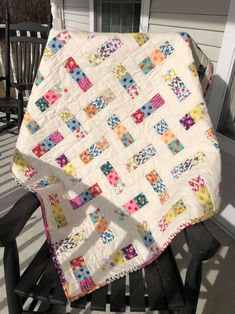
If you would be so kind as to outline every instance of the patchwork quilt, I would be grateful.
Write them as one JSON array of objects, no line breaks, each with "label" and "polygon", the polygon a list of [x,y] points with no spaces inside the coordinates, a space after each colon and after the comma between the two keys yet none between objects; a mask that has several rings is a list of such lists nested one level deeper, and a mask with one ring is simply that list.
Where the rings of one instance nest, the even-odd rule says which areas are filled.
[{"label": "patchwork quilt", "polygon": [[155,260],[166,248],[177,234],[184,228],[208,218],[220,209],[220,189],[221,175],[219,146],[208,114],[205,96],[212,78],[212,64],[195,43],[186,33],[142,33],[124,34],[76,32],[52,29],[35,80],[18,139],[12,165],[12,171],[17,181],[29,190],[37,194],[41,204],[46,234],[54,262],[66,295],[70,301],[77,299],[128,273],[139,269]]}]

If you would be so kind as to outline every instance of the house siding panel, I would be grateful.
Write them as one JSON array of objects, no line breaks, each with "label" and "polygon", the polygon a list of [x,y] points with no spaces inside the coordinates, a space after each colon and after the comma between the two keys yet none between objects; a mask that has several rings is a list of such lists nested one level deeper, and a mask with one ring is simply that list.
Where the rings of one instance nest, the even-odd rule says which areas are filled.
[{"label": "house siding panel", "polygon": [[64,7],[63,11],[64,15],[64,24],[66,29],[71,30],[69,29],[74,30],[89,31],[89,1],[87,0],[64,0]]},{"label": "house siding panel", "polygon": [[208,56],[215,66],[215,68],[218,61],[220,48],[221,48],[223,36],[229,8],[230,0],[226,0],[222,1],[218,0],[206,0],[208,1],[200,0],[196,1],[180,0],[170,1],[172,0],[152,0],[151,3],[149,21],[149,32],[170,32],[174,31],[183,32],[188,32],[201,48]]}]

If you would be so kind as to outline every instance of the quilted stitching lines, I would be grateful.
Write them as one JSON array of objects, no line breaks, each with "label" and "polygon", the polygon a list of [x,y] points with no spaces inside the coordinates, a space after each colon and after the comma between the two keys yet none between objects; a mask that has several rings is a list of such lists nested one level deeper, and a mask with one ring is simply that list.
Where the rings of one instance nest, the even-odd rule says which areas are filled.
[{"label": "quilted stitching lines", "polygon": [[184,147],[178,139],[170,129],[169,129],[167,124],[165,120],[161,120],[161,121],[157,123],[154,127],[157,132],[161,137],[163,141],[168,147],[172,153],[174,155],[178,153],[182,150],[184,149]]},{"label": "quilted stitching lines", "polygon": [[186,87],[182,80],[178,77],[174,69],[171,69],[167,71],[167,72],[163,77],[170,88],[177,97],[180,102],[181,102],[187,98],[191,93]]},{"label": "quilted stitching lines", "polygon": [[152,157],[156,155],[157,153],[156,149],[151,145],[153,144],[148,144],[147,146],[138,153],[133,156],[133,157],[129,159],[126,165],[128,171],[131,172],[137,168],[138,166],[143,164],[147,161]]},{"label": "quilted stitching lines", "polygon": [[79,155],[81,160],[82,160],[84,164],[86,164],[88,163],[96,157],[100,155],[105,149],[109,148],[110,145],[109,144],[105,137],[101,137],[101,139],[92,145],[84,151]]},{"label": "quilted stitching lines", "polygon": [[114,75],[115,75],[121,84],[126,90],[127,92],[130,96],[133,99],[138,96],[140,92],[140,88],[139,87],[132,76],[122,64],[118,64],[113,70]]},{"label": "quilted stitching lines", "polygon": [[153,113],[159,108],[163,105],[165,104],[165,102],[161,95],[158,92],[156,95],[152,97],[149,101],[142,106],[133,113],[132,112],[131,117],[136,124],[139,124]]},{"label": "quilted stitching lines", "polygon": [[67,71],[79,86],[82,90],[84,93],[94,85],[92,83],[82,70],[79,65],[76,64],[75,60],[71,57],[70,57],[63,63],[65,68]]},{"label": "quilted stitching lines", "polygon": [[107,162],[100,167],[100,168],[103,173],[106,177],[111,186],[113,186],[114,190],[116,194],[120,194],[125,188],[125,184],[124,184],[119,176],[113,167],[110,163],[111,162]]},{"label": "quilted stitching lines", "polygon": [[71,206],[72,204],[73,209],[77,209],[84,205],[86,203],[90,201],[103,192],[98,184],[99,183],[96,183],[90,187],[86,190],[78,195],[72,199],[70,200]]},{"label": "quilted stitching lines", "polygon": [[88,59],[90,63],[91,63],[95,66],[97,66],[102,63],[123,45],[122,41],[116,36],[115,36],[110,39],[102,44],[100,48],[99,48],[93,53],[88,56]]},{"label": "quilted stitching lines", "polygon": [[113,115],[107,119],[107,122],[109,126],[120,140],[125,147],[127,147],[136,141],[134,139],[132,136],[127,130],[126,128],[121,122],[117,115],[113,114],[115,115]]},{"label": "quilted stitching lines", "polygon": [[112,101],[116,98],[113,92],[109,88],[104,91],[103,95],[98,97],[89,104],[84,108],[83,109],[89,118],[91,118],[104,108]]}]

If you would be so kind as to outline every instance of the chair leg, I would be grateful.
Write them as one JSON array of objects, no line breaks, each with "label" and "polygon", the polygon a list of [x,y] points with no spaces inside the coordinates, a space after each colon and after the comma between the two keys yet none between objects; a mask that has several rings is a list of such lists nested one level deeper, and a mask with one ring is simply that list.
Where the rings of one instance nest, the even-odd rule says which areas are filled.
[{"label": "chair leg", "polygon": [[18,250],[17,245],[15,240],[11,244],[6,247],[5,246],[4,255],[4,264],[5,282],[7,298],[9,314],[20,314],[22,313],[22,309],[20,297],[16,295],[14,290],[18,282],[20,277],[19,262]]},{"label": "chair leg", "polygon": [[202,275],[202,260],[194,257],[192,255],[192,257],[189,264],[186,275],[184,291],[185,305],[183,312],[185,314],[195,314],[196,312],[199,296],[201,283]]}]

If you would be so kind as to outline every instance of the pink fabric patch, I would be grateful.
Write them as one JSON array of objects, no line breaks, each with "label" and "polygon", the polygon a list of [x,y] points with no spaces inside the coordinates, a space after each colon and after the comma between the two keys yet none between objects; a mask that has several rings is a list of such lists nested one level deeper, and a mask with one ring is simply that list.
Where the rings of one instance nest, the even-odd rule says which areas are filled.
[{"label": "pink fabric patch", "polygon": [[133,201],[135,200],[130,200],[129,202],[122,206],[128,211],[129,215],[131,215],[137,211],[139,210],[139,209],[138,205]]},{"label": "pink fabric patch", "polygon": [[85,261],[83,257],[84,256],[80,256],[70,261],[70,264],[73,270],[77,269],[78,268],[82,268],[86,266]]},{"label": "pink fabric patch", "polygon": [[88,190],[93,197],[97,196],[97,195],[101,194],[102,191],[98,184],[99,183],[95,183],[94,185],[88,188]]},{"label": "pink fabric patch", "polygon": [[74,198],[70,200],[71,206],[72,204],[73,209],[76,209],[82,206],[83,205],[83,201],[80,197],[79,195]]},{"label": "pink fabric patch", "polygon": [[47,154],[48,149],[47,151],[41,144],[38,144],[37,146],[32,149],[32,151],[38,158],[42,157],[46,152]]},{"label": "pink fabric patch", "polygon": [[119,177],[116,171],[113,171],[106,176],[110,184],[114,186],[118,186],[117,185],[119,178]]},{"label": "pink fabric patch", "polygon": [[61,32],[56,36],[64,45],[67,44],[68,40],[71,39],[71,36],[69,35],[67,31],[63,31]]},{"label": "pink fabric patch", "polygon": [[127,90],[128,93],[132,99],[133,99],[139,95],[140,91],[139,86],[138,88],[137,84],[134,84],[130,86]]},{"label": "pink fabric patch", "polygon": [[58,144],[59,142],[63,140],[63,136],[57,131],[54,132],[54,133],[50,135],[50,139],[55,143],[53,144]]},{"label": "pink fabric patch", "polygon": [[45,97],[47,101],[50,105],[55,103],[61,96],[53,91],[51,88],[50,91],[49,89],[45,95],[44,93],[44,97]]},{"label": "pink fabric patch", "polygon": [[81,281],[79,281],[79,282],[81,289],[84,293],[89,292],[89,290],[93,288],[94,286],[95,288],[95,284],[91,277],[86,279],[85,279]]},{"label": "pink fabric patch", "polygon": [[78,83],[80,87],[83,91],[84,92],[85,92],[93,86],[93,85],[87,77],[85,75],[85,77],[79,80]]},{"label": "pink fabric patch", "polygon": [[165,102],[163,98],[162,98],[160,94],[156,94],[150,101],[150,103],[154,109],[157,109],[162,106]]}]

